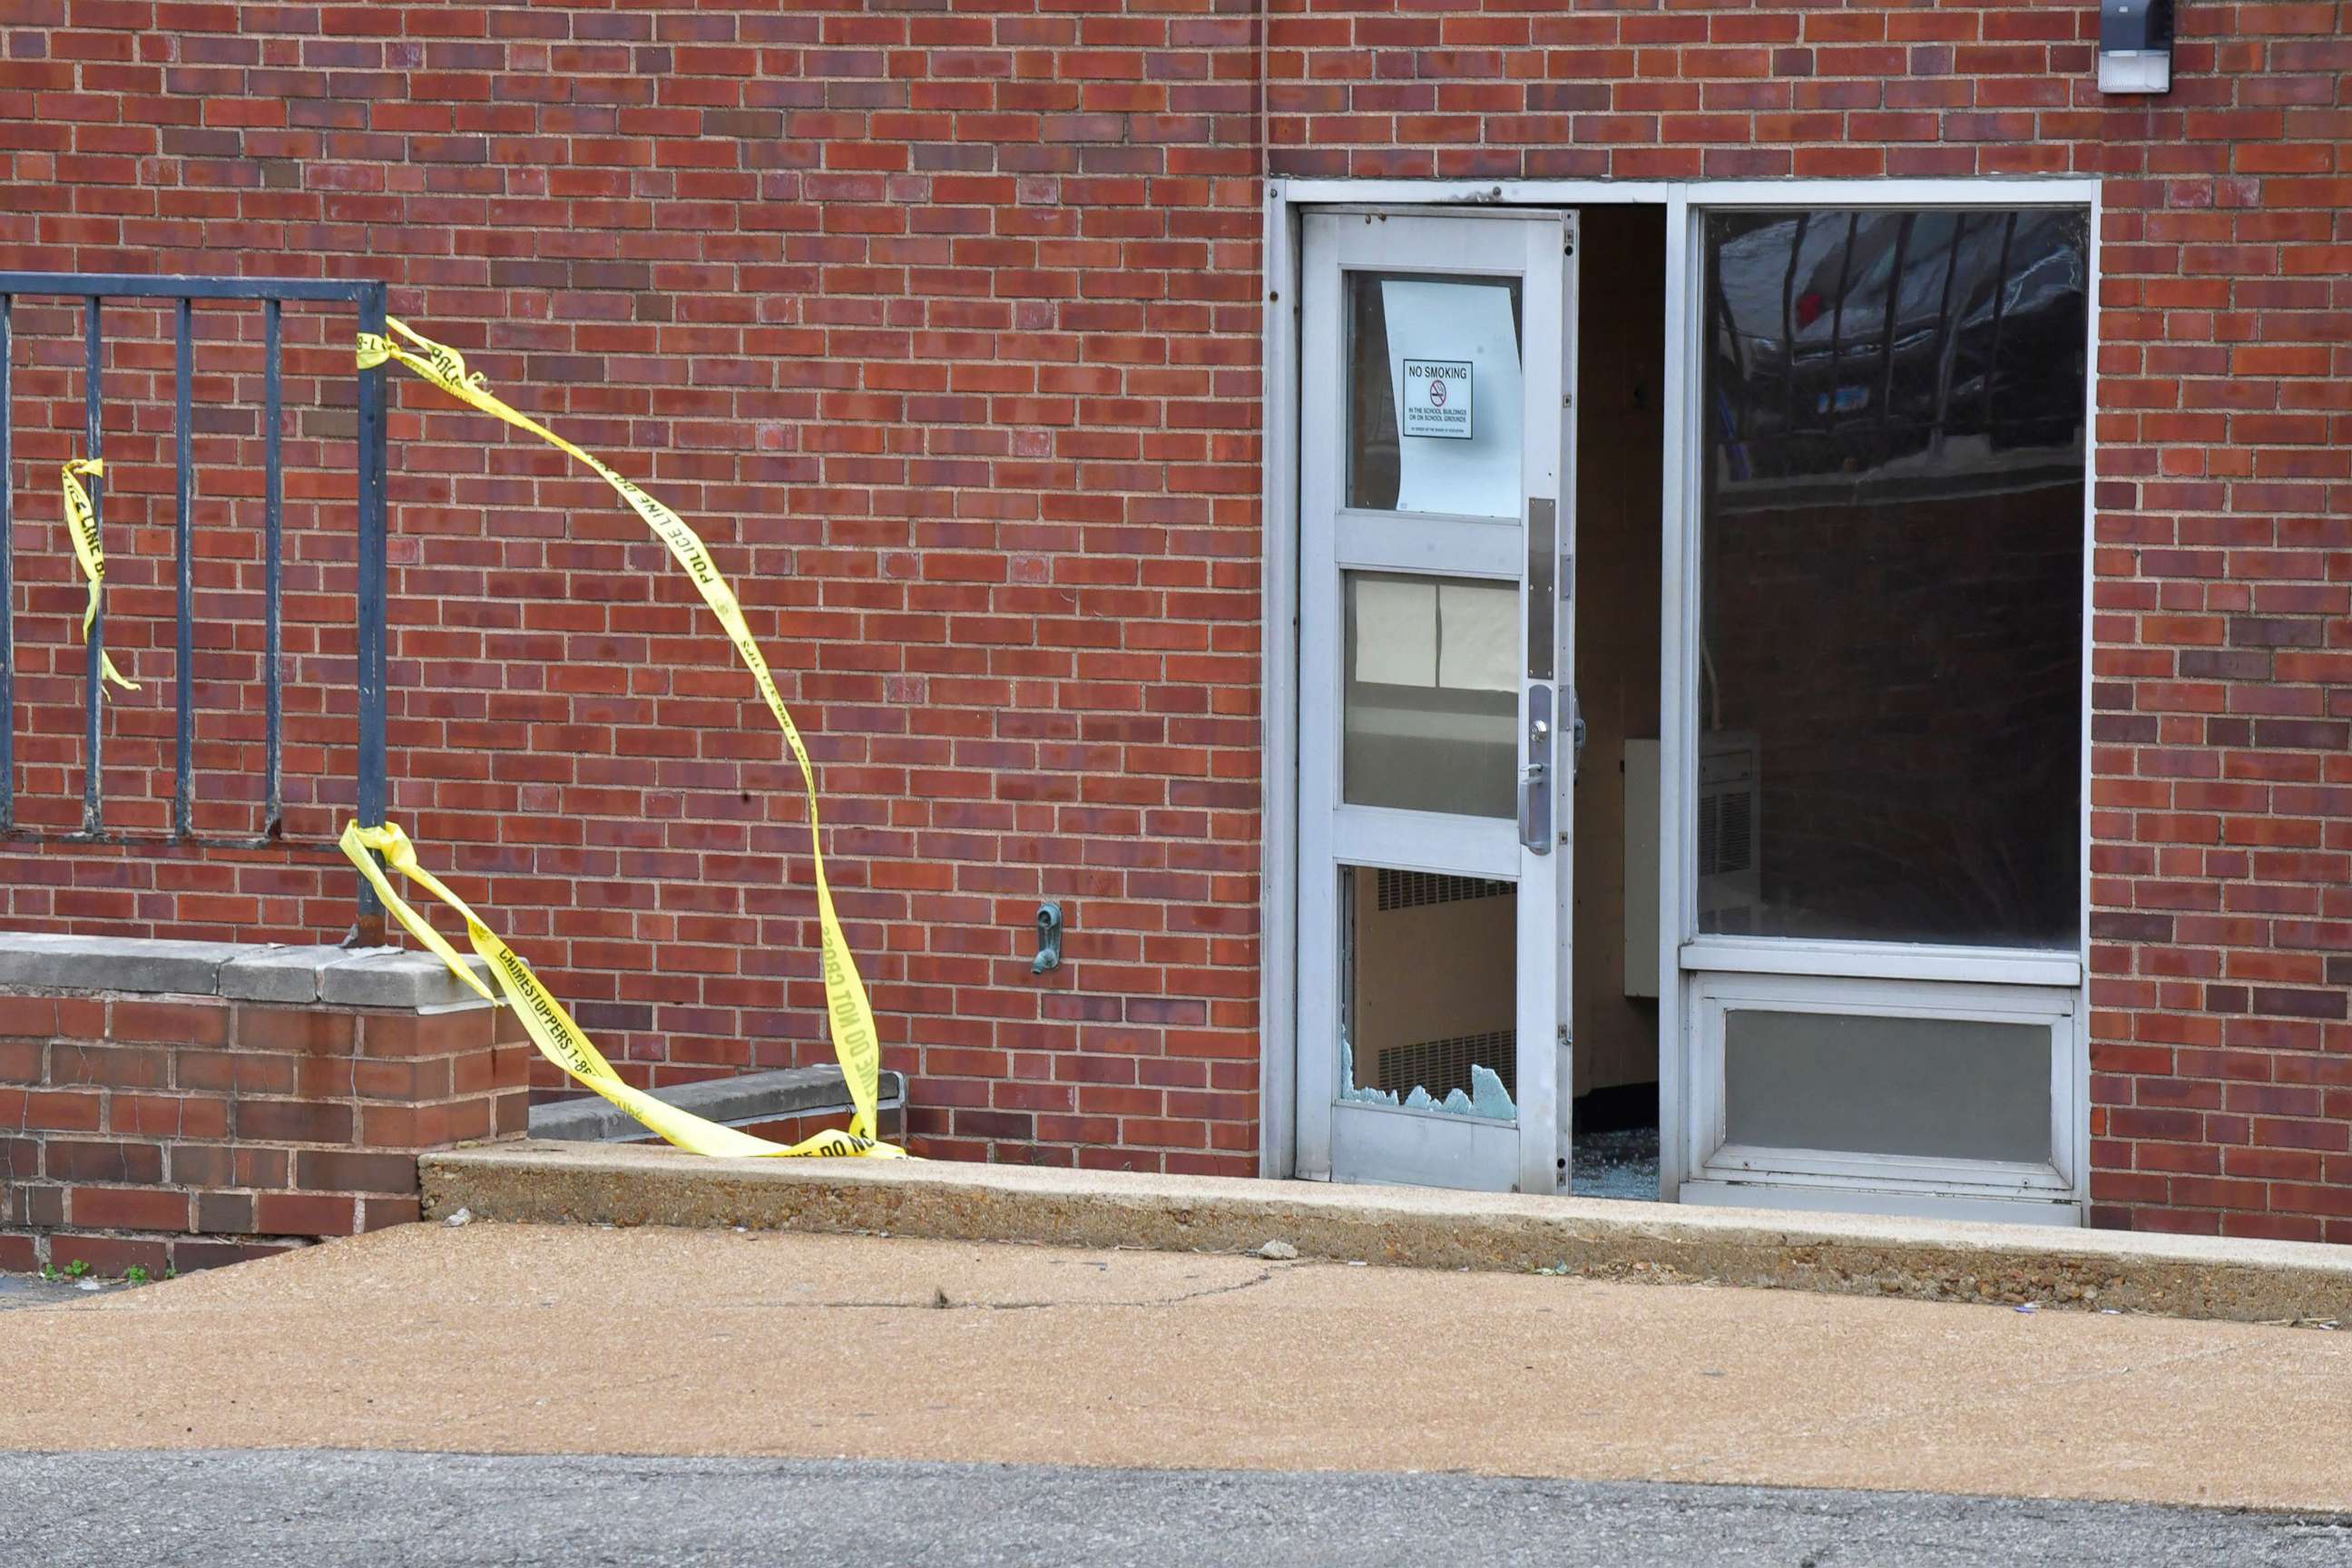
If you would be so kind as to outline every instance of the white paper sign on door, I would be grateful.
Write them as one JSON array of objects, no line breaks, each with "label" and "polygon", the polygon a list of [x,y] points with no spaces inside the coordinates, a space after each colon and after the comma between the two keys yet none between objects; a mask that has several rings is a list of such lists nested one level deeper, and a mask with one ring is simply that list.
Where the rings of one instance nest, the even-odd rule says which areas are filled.
[{"label": "white paper sign on door", "polygon": [[[1381,284],[1399,435],[1398,510],[1516,519],[1520,515],[1523,374],[1510,289],[1493,280],[1382,279]],[[1444,386],[1446,409],[1461,395],[1459,426],[1432,405],[1430,394]],[[1410,374],[1413,367],[1467,367],[1461,377]]]}]

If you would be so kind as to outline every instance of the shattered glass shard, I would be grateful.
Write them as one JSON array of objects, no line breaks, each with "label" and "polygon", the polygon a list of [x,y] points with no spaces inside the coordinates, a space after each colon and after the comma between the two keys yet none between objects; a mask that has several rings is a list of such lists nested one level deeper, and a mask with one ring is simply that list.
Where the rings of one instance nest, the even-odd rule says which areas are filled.
[{"label": "shattered glass shard", "polygon": [[1471,1091],[1452,1088],[1441,1100],[1418,1084],[1402,1098],[1394,1091],[1358,1083],[1351,1041],[1343,1028],[1339,1042],[1339,1086],[1338,1097],[1341,1101],[1436,1112],[1505,1121],[1516,1120],[1516,1103],[1498,1075],[1484,1065],[1470,1064]]},{"label": "shattered glass shard", "polygon": [[1472,1089],[1470,1113],[1486,1118],[1507,1121],[1515,1119],[1516,1107],[1512,1098],[1497,1074],[1483,1065],[1473,1063],[1470,1068]]}]

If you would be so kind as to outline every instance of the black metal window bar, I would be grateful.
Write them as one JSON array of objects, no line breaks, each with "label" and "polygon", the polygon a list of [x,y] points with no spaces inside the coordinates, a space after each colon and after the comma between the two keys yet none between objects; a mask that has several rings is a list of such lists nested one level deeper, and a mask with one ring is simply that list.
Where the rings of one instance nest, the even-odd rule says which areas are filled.
[{"label": "black metal window bar", "polygon": [[[84,458],[102,458],[103,308],[107,300],[170,301],[174,308],[175,591],[174,771],[168,843],[244,848],[277,840],[282,818],[281,590],[282,424],[280,388],[280,308],[289,302],[354,305],[358,332],[385,331],[387,290],[381,281],[0,272],[0,834],[16,834],[13,542],[12,317],[18,297],[79,299],[84,321]],[[265,803],[261,834],[254,837],[205,840],[192,831],[194,724],[192,461],[193,305],[199,300],[259,302],[264,316],[264,574]],[[377,366],[357,375],[356,816],[364,826],[382,823],[385,798],[386,513],[386,371]],[[84,682],[85,718],[81,828],[65,840],[107,841],[101,789],[103,609],[89,630]],[[383,913],[364,879],[359,879],[356,936],[380,941]],[[104,480],[92,475],[83,482],[102,522]]]}]

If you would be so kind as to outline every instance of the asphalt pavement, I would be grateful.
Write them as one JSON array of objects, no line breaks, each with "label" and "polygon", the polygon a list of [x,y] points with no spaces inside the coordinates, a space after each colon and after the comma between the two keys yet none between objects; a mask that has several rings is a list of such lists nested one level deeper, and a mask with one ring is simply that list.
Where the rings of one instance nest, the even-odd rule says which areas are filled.
[{"label": "asphalt pavement", "polygon": [[815,1562],[844,1568],[926,1564],[1181,1568],[1538,1564],[1654,1568],[1993,1568],[2128,1564],[2135,1568],[2338,1568],[2352,1558],[2352,1518],[1937,1495],[1411,1474],[1193,1471],[865,1461],[782,1461],[262,1450],[0,1455],[0,1565],[10,1568],[302,1564],[302,1568],[523,1568],[607,1564],[650,1568]]}]

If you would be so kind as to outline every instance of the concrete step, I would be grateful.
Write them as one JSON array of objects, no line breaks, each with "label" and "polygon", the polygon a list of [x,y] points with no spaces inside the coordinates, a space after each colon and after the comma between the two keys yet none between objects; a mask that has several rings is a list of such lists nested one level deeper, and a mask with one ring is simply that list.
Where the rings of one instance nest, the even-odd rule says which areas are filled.
[{"label": "concrete step", "polygon": [[1177,1251],[1246,1252],[1277,1242],[1308,1258],[1444,1269],[1559,1270],[1582,1276],[2149,1313],[2242,1321],[2352,1323],[2352,1248],[2308,1244],[1393,1188],[916,1161],[707,1159],[661,1145],[554,1143],[536,1141],[425,1154],[419,1161],[427,1218],[469,1210],[474,1218],[511,1222],[763,1228]]},{"label": "concrete step", "polygon": [[[762,1071],[653,1089],[654,1097],[704,1119],[765,1136],[779,1137],[803,1120],[846,1117],[853,1104],[840,1067],[824,1065]],[[656,1136],[628,1114],[597,1095],[591,1094],[534,1105],[530,1111],[530,1138],[576,1142],[654,1142]],[[885,1140],[896,1140],[903,1132],[904,1079],[900,1073],[885,1070],[878,1074],[877,1116]]]}]

